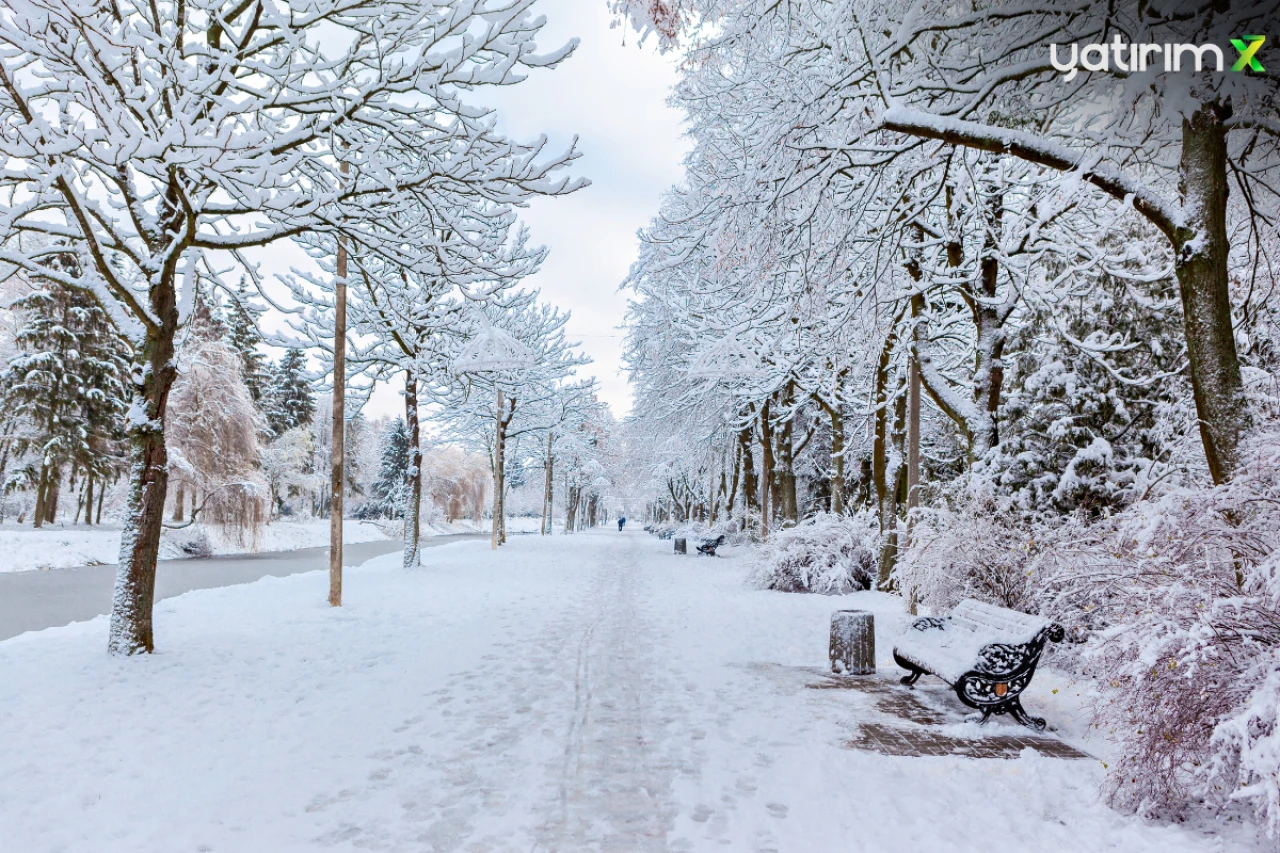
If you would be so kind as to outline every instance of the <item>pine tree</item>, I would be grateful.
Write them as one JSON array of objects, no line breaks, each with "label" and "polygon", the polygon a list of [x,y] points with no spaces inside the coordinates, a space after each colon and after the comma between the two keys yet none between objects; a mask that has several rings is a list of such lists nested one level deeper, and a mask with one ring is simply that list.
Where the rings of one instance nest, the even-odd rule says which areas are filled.
[{"label": "pine tree", "polygon": [[383,436],[379,475],[371,489],[370,502],[374,504],[380,513],[390,518],[399,518],[403,514],[406,489],[406,473],[409,463],[409,437],[404,418],[396,418],[390,424]]},{"label": "pine tree", "polygon": [[268,424],[275,435],[280,435],[292,428],[310,423],[315,411],[315,403],[306,374],[304,352],[297,348],[288,348],[279,363],[272,369],[270,389],[264,406]]},{"label": "pine tree", "polygon": [[258,331],[258,319],[265,310],[252,304],[242,278],[235,296],[229,299],[225,309],[229,345],[239,354],[242,365],[242,375],[254,402],[261,406],[270,380],[270,368],[265,357],[259,350],[262,339]]},{"label": "pine tree", "polygon": [[3,404],[28,427],[15,443],[18,453],[34,451],[40,459],[33,477],[37,491],[34,525],[56,520],[59,488],[65,475],[85,477],[85,503],[92,507],[95,483],[98,487],[117,476],[121,467],[129,349],[98,302],[87,294],[50,283],[18,299],[12,307],[27,318],[16,338],[21,354],[12,359],[4,375]]}]

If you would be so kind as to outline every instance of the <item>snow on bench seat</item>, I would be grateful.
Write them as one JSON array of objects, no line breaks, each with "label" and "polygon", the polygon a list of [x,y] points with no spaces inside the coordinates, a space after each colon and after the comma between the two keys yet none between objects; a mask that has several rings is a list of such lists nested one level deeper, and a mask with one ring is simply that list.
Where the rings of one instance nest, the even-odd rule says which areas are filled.
[{"label": "snow on bench seat", "polygon": [[984,720],[992,713],[1008,713],[1031,728],[1042,729],[1045,721],[1026,715],[1016,697],[1029,684],[1046,641],[1062,639],[1061,628],[1048,620],[966,598],[946,617],[926,617],[915,620],[894,647],[894,657],[912,674],[903,679],[904,684],[911,685],[924,673],[934,674],[955,688],[961,701],[982,711]]}]

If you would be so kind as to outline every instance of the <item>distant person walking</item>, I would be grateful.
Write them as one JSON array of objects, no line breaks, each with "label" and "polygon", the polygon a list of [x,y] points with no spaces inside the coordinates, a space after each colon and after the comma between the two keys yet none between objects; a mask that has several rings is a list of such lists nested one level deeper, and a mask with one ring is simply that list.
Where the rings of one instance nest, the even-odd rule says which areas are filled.
[{"label": "distant person walking", "polygon": [[625,516],[620,516],[618,520],[618,531],[621,532],[625,526],[626,520]]}]

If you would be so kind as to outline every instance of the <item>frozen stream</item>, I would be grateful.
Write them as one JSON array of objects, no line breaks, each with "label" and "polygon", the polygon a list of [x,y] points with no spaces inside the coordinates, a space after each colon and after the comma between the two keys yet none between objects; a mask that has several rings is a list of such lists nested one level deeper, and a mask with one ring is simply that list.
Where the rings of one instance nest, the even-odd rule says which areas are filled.
[{"label": "frozen stream", "polygon": [[[40,571],[0,573],[0,641],[27,632],[87,620],[109,611],[116,569],[113,564]],[[281,577],[327,567],[328,548],[311,548],[300,550],[216,557],[205,559],[164,560],[159,562],[157,573],[157,601],[195,590],[249,583],[267,576]],[[344,564],[358,565],[372,558],[401,550],[402,544],[395,540],[344,544]],[[461,534],[422,540],[423,548],[483,536]]]}]

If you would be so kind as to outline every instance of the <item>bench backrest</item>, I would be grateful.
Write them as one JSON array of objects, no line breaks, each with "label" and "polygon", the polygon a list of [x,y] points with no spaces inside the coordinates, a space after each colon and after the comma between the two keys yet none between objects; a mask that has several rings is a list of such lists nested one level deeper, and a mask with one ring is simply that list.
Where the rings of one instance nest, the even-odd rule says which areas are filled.
[{"label": "bench backrest", "polygon": [[1050,622],[1044,618],[985,603],[974,599],[966,599],[958,604],[952,612],[951,621],[953,626],[988,635],[997,635],[1005,642],[1018,644],[1031,642],[1043,630],[1049,627]]}]

